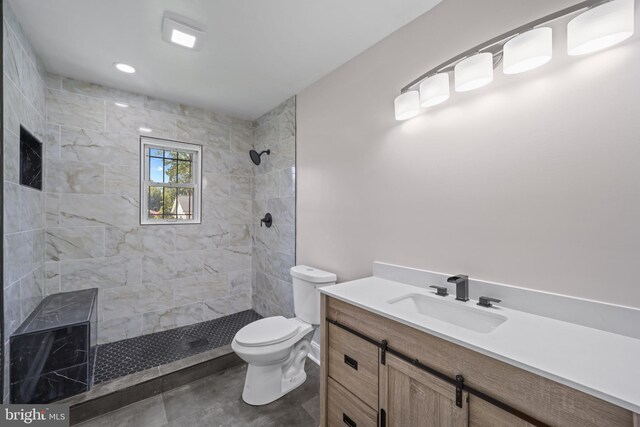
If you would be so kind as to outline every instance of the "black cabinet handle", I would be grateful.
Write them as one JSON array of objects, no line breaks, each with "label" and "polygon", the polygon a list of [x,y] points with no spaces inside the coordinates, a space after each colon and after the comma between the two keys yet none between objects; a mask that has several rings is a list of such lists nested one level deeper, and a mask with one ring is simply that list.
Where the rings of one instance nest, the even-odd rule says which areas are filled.
[{"label": "black cabinet handle", "polygon": [[352,427],[357,427],[357,424],[348,416],[344,413],[343,414],[343,421],[347,426]]},{"label": "black cabinet handle", "polygon": [[348,365],[350,367],[356,370],[358,370],[358,362],[354,359],[345,354],[344,357],[344,363]]}]

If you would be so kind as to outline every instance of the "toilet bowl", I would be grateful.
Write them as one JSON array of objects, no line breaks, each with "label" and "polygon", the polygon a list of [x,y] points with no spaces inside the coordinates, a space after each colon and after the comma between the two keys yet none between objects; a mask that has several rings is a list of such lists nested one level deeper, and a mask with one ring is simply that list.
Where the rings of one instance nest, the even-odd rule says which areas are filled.
[{"label": "toilet bowl", "polygon": [[311,339],[320,322],[320,296],[318,288],[334,284],[336,279],[335,274],[302,265],[291,268],[291,273],[293,285],[295,317],[272,316],[255,321],[239,330],[232,341],[232,348],[238,356],[248,363],[247,373],[242,397],[245,402],[252,405],[263,405],[273,402],[304,383],[306,379],[305,362],[311,348]]}]

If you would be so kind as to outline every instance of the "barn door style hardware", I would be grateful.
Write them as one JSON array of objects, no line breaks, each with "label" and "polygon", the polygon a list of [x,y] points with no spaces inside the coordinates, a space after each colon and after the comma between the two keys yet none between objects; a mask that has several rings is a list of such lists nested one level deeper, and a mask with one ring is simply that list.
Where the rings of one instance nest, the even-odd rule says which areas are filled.
[{"label": "barn door style hardware", "polygon": [[[384,365],[386,362],[386,353],[391,354],[408,363],[438,378],[455,386],[455,402],[458,407],[463,407],[463,390],[527,422],[532,425],[540,427],[550,427],[549,425],[532,417],[505,403],[469,386],[464,384],[464,377],[459,374],[452,378],[446,374],[419,361],[418,359],[412,358],[401,352],[389,346],[387,340],[378,341],[335,320],[326,317],[327,322],[356,336],[376,346],[381,350],[380,359],[380,363]],[[386,413],[381,408],[378,425],[384,427],[386,422]]]},{"label": "barn door style hardware", "polygon": [[380,360],[381,360],[381,364],[384,365],[386,364],[386,355],[387,347],[388,345],[387,340],[382,340],[381,343],[380,347],[381,351]]},{"label": "barn door style hardware", "polygon": [[380,409],[378,424],[379,427],[386,427],[386,412],[384,409]]},{"label": "barn door style hardware", "polygon": [[455,379],[456,383],[456,389],[455,396],[456,406],[457,406],[461,408],[463,404],[462,399],[464,384],[464,377],[461,375],[456,375]]}]

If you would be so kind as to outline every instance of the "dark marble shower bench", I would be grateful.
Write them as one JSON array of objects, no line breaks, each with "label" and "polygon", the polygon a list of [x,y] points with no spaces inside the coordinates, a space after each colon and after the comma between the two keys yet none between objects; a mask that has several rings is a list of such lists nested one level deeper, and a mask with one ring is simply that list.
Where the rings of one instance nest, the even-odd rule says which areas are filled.
[{"label": "dark marble shower bench", "polygon": [[29,403],[33,404],[53,402],[89,390],[91,386],[95,353],[97,320],[97,299],[98,289],[89,289],[51,295],[45,298],[10,337],[10,394],[12,403]]}]

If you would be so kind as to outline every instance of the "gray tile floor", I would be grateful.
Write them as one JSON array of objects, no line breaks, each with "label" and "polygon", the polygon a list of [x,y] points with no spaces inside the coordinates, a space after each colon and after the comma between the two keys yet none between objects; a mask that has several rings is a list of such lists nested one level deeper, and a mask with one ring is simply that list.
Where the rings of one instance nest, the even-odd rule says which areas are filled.
[{"label": "gray tile floor", "polygon": [[268,405],[256,407],[244,403],[241,397],[246,371],[246,364],[218,374],[207,377],[187,385],[139,402],[80,424],[83,427],[181,427],[220,426],[252,426],[259,427],[274,426],[315,427],[319,425],[319,368],[314,362],[306,361],[307,380],[303,385],[282,398]]}]

